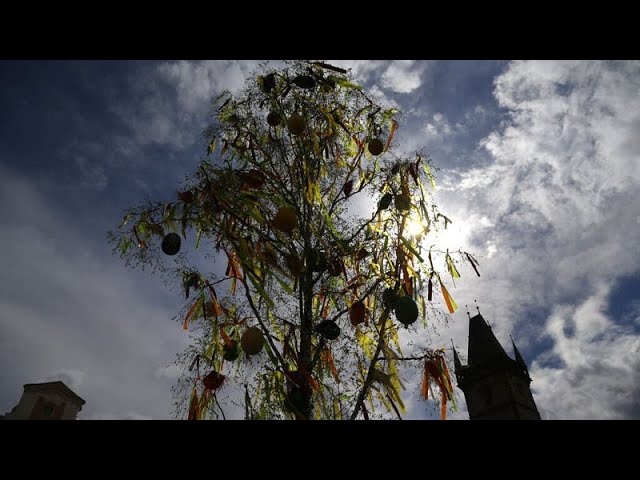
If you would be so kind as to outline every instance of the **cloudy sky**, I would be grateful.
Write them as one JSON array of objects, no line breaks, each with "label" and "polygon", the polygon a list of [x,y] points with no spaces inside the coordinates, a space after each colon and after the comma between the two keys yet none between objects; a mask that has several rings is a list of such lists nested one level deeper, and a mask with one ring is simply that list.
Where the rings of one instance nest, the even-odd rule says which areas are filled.
[{"label": "cloudy sky", "polygon": [[[602,61],[332,61],[347,68],[381,101],[399,105],[405,116],[396,140],[407,152],[424,147],[439,168],[436,199],[442,212],[454,221],[442,241],[478,254],[482,278],[465,269],[452,294],[460,308],[432,340],[435,346],[446,346],[452,338],[466,359],[468,321],[464,306],[477,300],[483,314],[510,354],[509,334],[513,336],[530,367],[534,397],[544,419],[640,419],[640,77],[640,62]],[[0,62],[0,67],[0,302],[0,413],[8,412],[18,400],[24,383],[61,379],[87,401],[79,419],[172,418],[171,386],[177,371],[169,365],[190,340],[172,319],[182,305],[182,297],[150,273],[126,269],[104,240],[106,231],[117,225],[125,208],[145,198],[170,199],[178,183],[195,168],[203,150],[201,133],[207,122],[211,100],[221,89],[238,89],[258,61],[66,62]],[[415,383],[407,387],[408,418],[432,418],[434,412],[419,401]],[[463,408],[451,418],[467,418],[461,391],[457,391]]]}]

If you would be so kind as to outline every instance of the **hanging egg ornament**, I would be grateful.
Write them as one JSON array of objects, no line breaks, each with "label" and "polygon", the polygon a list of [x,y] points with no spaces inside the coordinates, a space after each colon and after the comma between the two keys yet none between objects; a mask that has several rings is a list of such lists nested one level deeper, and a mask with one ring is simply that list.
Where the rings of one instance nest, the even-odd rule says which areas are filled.
[{"label": "hanging egg ornament", "polygon": [[353,326],[355,326],[365,321],[366,309],[365,304],[361,301],[357,301],[351,306],[349,314],[350,314],[350,319]]},{"label": "hanging egg ornament", "polygon": [[402,211],[409,211],[411,208],[411,200],[409,196],[405,194],[400,194],[395,197],[395,206],[397,210]]},{"label": "hanging egg ornament", "polygon": [[271,127],[275,127],[279,125],[281,123],[282,119],[279,113],[275,112],[270,112],[267,116],[267,122]]},{"label": "hanging egg ornament", "polygon": [[378,156],[382,153],[384,149],[384,145],[382,141],[378,138],[374,138],[368,143],[368,147],[369,151],[372,155]]},{"label": "hanging egg ornament", "polygon": [[304,131],[306,127],[306,122],[304,118],[297,113],[293,113],[287,121],[287,127],[291,134],[296,135],[301,135]]},{"label": "hanging egg ornament", "polygon": [[293,79],[293,83],[297,85],[299,87],[305,89],[312,89],[315,87],[316,83],[314,79],[310,76],[306,75],[301,75],[299,76],[298,76]]},{"label": "hanging egg ornament", "polygon": [[212,371],[203,378],[203,382],[206,388],[210,390],[216,390],[221,387],[225,380],[226,376],[219,373],[220,372]]},{"label": "hanging egg ornament", "polygon": [[225,344],[223,347],[223,356],[224,360],[230,361],[234,361],[238,358],[240,349],[237,341],[232,339],[230,344]]},{"label": "hanging egg ornament", "polygon": [[402,297],[398,298],[395,304],[395,314],[398,321],[406,326],[407,326],[413,323],[417,320],[419,314],[418,307],[416,303],[412,298],[407,296]]},{"label": "hanging egg ornament", "polygon": [[291,207],[287,206],[282,206],[278,211],[272,222],[272,226],[276,229],[289,234],[293,231],[297,224],[298,217],[295,209]]},{"label": "hanging egg ornament", "polygon": [[275,73],[271,73],[263,77],[262,82],[262,87],[264,92],[268,94],[276,86],[275,77]]},{"label": "hanging egg ornament", "polygon": [[393,199],[393,194],[389,193],[385,193],[381,198],[378,205],[378,210],[386,210],[390,205]]},{"label": "hanging egg ornament", "polygon": [[262,331],[257,327],[249,327],[243,334],[240,342],[242,350],[248,355],[253,355],[258,354],[262,350],[264,343],[264,337]]},{"label": "hanging egg ornament", "polygon": [[181,240],[180,236],[176,233],[172,233],[174,232],[168,234],[163,238],[161,246],[163,252],[167,255],[171,256],[177,254],[180,250],[181,244]]},{"label": "hanging egg ornament", "polygon": [[328,340],[334,340],[338,338],[341,332],[340,328],[334,321],[328,320],[324,320],[317,325],[316,330],[318,333]]}]

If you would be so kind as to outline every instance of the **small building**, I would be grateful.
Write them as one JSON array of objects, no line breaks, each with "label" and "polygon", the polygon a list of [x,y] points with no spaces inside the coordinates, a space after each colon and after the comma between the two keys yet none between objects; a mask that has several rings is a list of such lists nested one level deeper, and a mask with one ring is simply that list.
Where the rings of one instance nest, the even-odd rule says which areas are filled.
[{"label": "small building", "polygon": [[9,413],[4,416],[0,416],[1,420],[75,420],[82,407],[86,402],[61,381],[31,384],[25,384],[23,393],[18,403]]}]

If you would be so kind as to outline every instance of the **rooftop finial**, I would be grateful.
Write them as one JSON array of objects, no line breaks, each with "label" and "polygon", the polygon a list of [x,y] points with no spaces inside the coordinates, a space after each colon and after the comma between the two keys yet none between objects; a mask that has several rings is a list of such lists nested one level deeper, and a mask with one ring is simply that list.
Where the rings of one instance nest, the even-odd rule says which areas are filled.
[{"label": "rooftop finial", "polygon": [[480,313],[480,312],[477,302],[477,300],[474,300],[474,301],[476,304],[476,308],[478,312],[479,315]]},{"label": "rooftop finial", "polygon": [[470,314],[468,307],[469,306],[465,304],[466,312],[469,318],[470,319],[471,319]]}]

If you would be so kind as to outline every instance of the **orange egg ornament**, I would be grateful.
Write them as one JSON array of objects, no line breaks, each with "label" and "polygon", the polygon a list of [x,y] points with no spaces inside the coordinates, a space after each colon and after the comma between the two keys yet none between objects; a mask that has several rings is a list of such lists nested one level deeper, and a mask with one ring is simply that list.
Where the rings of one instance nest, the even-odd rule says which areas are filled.
[{"label": "orange egg ornament", "polygon": [[295,209],[287,206],[282,206],[278,211],[271,223],[273,228],[289,234],[292,232],[297,225],[298,217]]},{"label": "orange egg ornament", "polygon": [[240,342],[242,350],[248,355],[253,355],[258,354],[262,350],[264,343],[264,337],[262,331],[257,327],[249,327],[243,334]]},{"label": "orange egg ornament", "polygon": [[304,131],[306,127],[306,123],[305,119],[300,115],[294,112],[287,121],[287,127],[291,134],[296,135],[301,135]]}]

